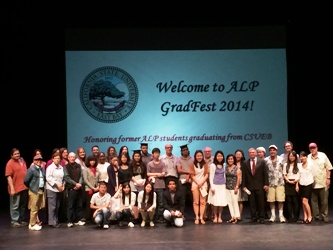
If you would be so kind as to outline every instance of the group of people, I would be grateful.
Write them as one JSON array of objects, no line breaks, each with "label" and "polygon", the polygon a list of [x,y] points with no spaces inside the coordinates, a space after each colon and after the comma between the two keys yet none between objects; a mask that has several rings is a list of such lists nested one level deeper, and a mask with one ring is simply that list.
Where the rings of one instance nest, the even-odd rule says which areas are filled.
[{"label": "group of people", "polygon": [[[326,154],[318,151],[317,143],[309,143],[309,154],[302,150],[298,155],[294,150],[291,141],[285,141],[284,146],[285,152],[279,156],[277,145],[270,145],[268,157],[264,147],[252,148],[248,149],[248,160],[240,148],[225,157],[223,150],[217,150],[214,155],[211,148],[207,146],[202,150],[196,150],[192,157],[187,144],[180,146],[180,156],[175,155],[171,144],[165,144],[165,153],[161,155],[160,148],[153,148],[149,154],[147,143],[141,143],[140,150],[133,150],[131,157],[127,146],[122,146],[117,154],[115,147],[110,146],[105,153],[99,151],[98,145],[93,146],[88,157],[83,147],[79,147],[76,152],[68,152],[67,148],[54,149],[51,160],[45,162],[39,149],[34,151],[32,164],[28,168],[17,147],[11,150],[11,159],[7,162],[5,174],[8,181],[8,190],[10,197],[10,205],[11,227],[28,226],[30,230],[37,231],[42,230],[42,223],[39,217],[39,212],[44,206],[47,210],[48,226],[55,228],[60,227],[60,222],[66,222],[68,228],[84,225],[88,222],[93,223],[106,230],[113,221],[122,226],[134,227],[138,223],[142,228],[148,225],[153,228],[157,222],[180,227],[184,226],[185,208],[190,203],[193,210],[195,224],[206,224],[207,219],[217,223],[222,223],[223,208],[227,206],[230,214],[227,223],[236,224],[242,220],[243,202],[248,201],[251,215],[250,223],[263,222],[270,211],[270,222],[295,222],[300,219],[301,206],[303,211],[302,223],[309,224],[315,219],[328,222],[328,198],[332,166]],[[27,207],[30,211],[30,223],[24,221]]]}]

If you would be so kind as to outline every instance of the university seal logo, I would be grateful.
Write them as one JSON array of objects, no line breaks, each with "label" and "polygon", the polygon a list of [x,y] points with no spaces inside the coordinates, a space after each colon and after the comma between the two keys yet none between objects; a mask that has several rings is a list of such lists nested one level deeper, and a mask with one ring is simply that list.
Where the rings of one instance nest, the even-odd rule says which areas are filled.
[{"label": "university seal logo", "polygon": [[104,67],[98,68],[88,74],[81,85],[80,96],[81,103],[85,111],[95,120],[106,123],[116,123],[128,117],[136,107],[138,99],[138,88],[133,78],[124,70],[116,67],[106,66]]}]

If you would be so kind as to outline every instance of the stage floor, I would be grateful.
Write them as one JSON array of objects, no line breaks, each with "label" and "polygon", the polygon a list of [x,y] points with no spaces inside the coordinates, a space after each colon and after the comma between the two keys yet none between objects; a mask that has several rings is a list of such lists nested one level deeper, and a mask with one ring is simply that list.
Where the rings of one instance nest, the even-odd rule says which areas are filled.
[{"label": "stage floor", "polygon": [[148,225],[142,229],[138,223],[134,228],[125,227],[121,228],[116,224],[112,224],[109,229],[102,229],[90,224],[68,228],[66,223],[62,223],[61,228],[50,228],[44,218],[44,223],[41,231],[30,231],[28,227],[20,228],[11,228],[9,215],[8,211],[1,211],[0,216],[0,249],[8,249],[12,250],[21,249],[29,250],[44,249],[55,249],[59,250],[76,249],[113,249],[111,250],[121,249],[132,250],[157,249],[161,250],[168,249],[203,249],[207,250],[220,249],[319,249],[333,249],[333,217],[332,204],[330,204],[330,223],[325,223],[322,221],[314,221],[310,224],[306,225],[299,222],[290,224],[277,222],[271,224],[267,219],[264,224],[255,224],[249,223],[249,209],[246,203],[243,215],[243,220],[236,225],[225,223],[229,218],[229,213],[228,208],[225,208],[223,214],[223,224],[217,224],[207,221],[205,225],[195,225],[193,213],[191,208],[186,209],[186,220],[183,228],[170,227],[165,224],[157,224],[152,228]]}]

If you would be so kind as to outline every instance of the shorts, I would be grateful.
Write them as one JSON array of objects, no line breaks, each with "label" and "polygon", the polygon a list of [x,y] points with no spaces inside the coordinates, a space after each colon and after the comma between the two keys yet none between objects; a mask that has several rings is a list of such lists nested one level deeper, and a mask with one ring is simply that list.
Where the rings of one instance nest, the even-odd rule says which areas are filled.
[{"label": "shorts", "polygon": [[267,202],[273,202],[277,201],[280,202],[284,202],[285,200],[285,187],[283,186],[278,186],[276,187],[269,187],[267,195]]}]

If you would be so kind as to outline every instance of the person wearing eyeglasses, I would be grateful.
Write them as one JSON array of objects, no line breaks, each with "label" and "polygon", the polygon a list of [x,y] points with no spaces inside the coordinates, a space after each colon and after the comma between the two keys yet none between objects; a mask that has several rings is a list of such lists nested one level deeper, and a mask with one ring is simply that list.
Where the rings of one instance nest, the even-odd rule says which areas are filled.
[{"label": "person wearing eyeglasses", "polygon": [[160,160],[164,163],[167,169],[165,176],[165,182],[168,183],[168,179],[171,178],[177,178],[179,181],[178,177],[178,173],[177,168],[178,157],[172,152],[173,150],[173,145],[169,144],[166,144],[165,147],[165,154],[164,154],[160,156]]}]

